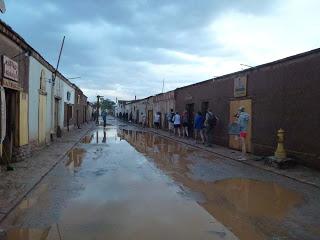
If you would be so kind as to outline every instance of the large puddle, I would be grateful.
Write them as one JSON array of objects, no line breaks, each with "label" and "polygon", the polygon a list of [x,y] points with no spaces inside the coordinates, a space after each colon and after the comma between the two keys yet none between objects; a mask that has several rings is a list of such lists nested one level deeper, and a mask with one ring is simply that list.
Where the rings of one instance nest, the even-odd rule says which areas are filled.
[{"label": "large puddle", "polygon": [[[228,176],[228,171],[231,171],[231,167],[227,167],[218,160],[216,156],[172,141],[152,134],[125,130],[120,134],[140,152],[149,157],[154,164],[177,182],[182,184],[186,189],[202,194],[204,199],[198,202],[202,206],[213,216],[232,231],[235,235],[241,239],[293,239],[291,233],[295,229],[290,229],[290,223],[288,224],[292,212],[305,202],[302,195],[295,191],[284,187],[272,181],[262,181],[246,178],[247,173],[243,173],[241,178],[231,176],[226,179],[220,176]],[[292,222],[292,227],[295,227],[296,222]],[[320,227],[320,223],[314,223],[315,225]]]},{"label": "large puddle", "polygon": [[[300,193],[275,182],[271,177],[261,181],[258,173],[254,179],[252,169],[242,164],[226,165],[223,161],[212,154],[177,143],[150,133],[124,130],[108,127],[106,129],[100,128],[82,139],[82,143],[72,150],[61,168],[53,171],[52,175],[31,194],[6,221],[5,226],[9,227],[7,240],[96,239],[162,239],[242,239],[246,240],[273,239],[320,239],[317,230],[320,226],[314,219],[318,219],[318,211],[305,213],[309,219],[305,223],[300,211],[301,206],[305,204],[305,199]],[[66,198],[64,194],[75,191],[75,186],[79,189],[74,197],[67,198],[66,205],[60,206],[60,199]],[[63,194],[53,202],[49,194],[55,195]],[[62,175],[62,169],[67,171]],[[318,210],[319,205],[313,207]]]}]

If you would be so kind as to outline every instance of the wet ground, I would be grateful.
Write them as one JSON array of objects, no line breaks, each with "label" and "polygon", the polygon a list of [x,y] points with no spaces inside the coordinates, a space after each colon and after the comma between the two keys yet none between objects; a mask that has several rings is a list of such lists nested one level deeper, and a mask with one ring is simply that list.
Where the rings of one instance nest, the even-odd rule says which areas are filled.
[{"label": "wet ground", "polygon": [[316,188],[243,164],[224,159],[211,153],[178,143],[148,132],[142,132],[129,126],[121,125],[110,119],[106,129],[99,127],[83,139],[68,155],[28,196],[4,221],[0,226],[8,231],[8,240],[78,239],[234,239],[320,239],[320,190]]}]

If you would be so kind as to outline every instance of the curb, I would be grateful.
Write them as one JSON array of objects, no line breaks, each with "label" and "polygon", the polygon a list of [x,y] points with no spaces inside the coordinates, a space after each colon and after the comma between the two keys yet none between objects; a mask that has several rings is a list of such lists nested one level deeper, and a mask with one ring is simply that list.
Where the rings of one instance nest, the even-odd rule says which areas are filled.
[{"label": "curb", "polygon": [[22,195],[16,203],[11,206],[7,212],[3,213],[0,213],[4,215],[0,220],[0,225],[8,216],[23,200],[35,187],[37,187],[42,180],[57,166],[57,164],[61,162],[76,145],[80,142],[83,137],[84,136],[96,126],[97,125],[93,125],[86,131],[81,135],[79,140],[78,140],[69,148],[67,150],[60,158],[58,158],[56,162],[40,177],[28,191]]}]

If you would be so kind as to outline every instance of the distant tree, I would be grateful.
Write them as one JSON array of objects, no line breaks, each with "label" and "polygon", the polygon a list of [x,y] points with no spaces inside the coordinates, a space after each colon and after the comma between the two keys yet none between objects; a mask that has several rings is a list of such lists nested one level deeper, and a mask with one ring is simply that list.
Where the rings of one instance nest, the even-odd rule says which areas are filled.
[{"label": "distant tree", "polygon": [[116,104],[115,102],[109,99],[103,99],[100,103],[101,110],[104,111],[110,112],[114,112]]}]

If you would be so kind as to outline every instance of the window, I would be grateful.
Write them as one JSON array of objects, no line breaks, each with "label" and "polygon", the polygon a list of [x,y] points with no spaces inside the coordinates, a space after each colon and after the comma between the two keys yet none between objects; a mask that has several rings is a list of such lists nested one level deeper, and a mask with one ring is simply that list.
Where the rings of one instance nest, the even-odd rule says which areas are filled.
[{"label": "window", "polygon": [[77,95],[77,103],[80,104],[80,95]]},{"label": "window", "polygon": [[202,102],[201,105],[201,111],[204,115],[205,114],[209,107],[209,102]]},{"label": "window", "polygon": [[71,97],[71,94],[68,90],[67,95],[67,101],[70,101]]},{"label": "window", "polygon": [[41,70],[40,81],[40,90],[43,92],[47,91],[46,90],[46,86],[45,71],[43,70]]}]

